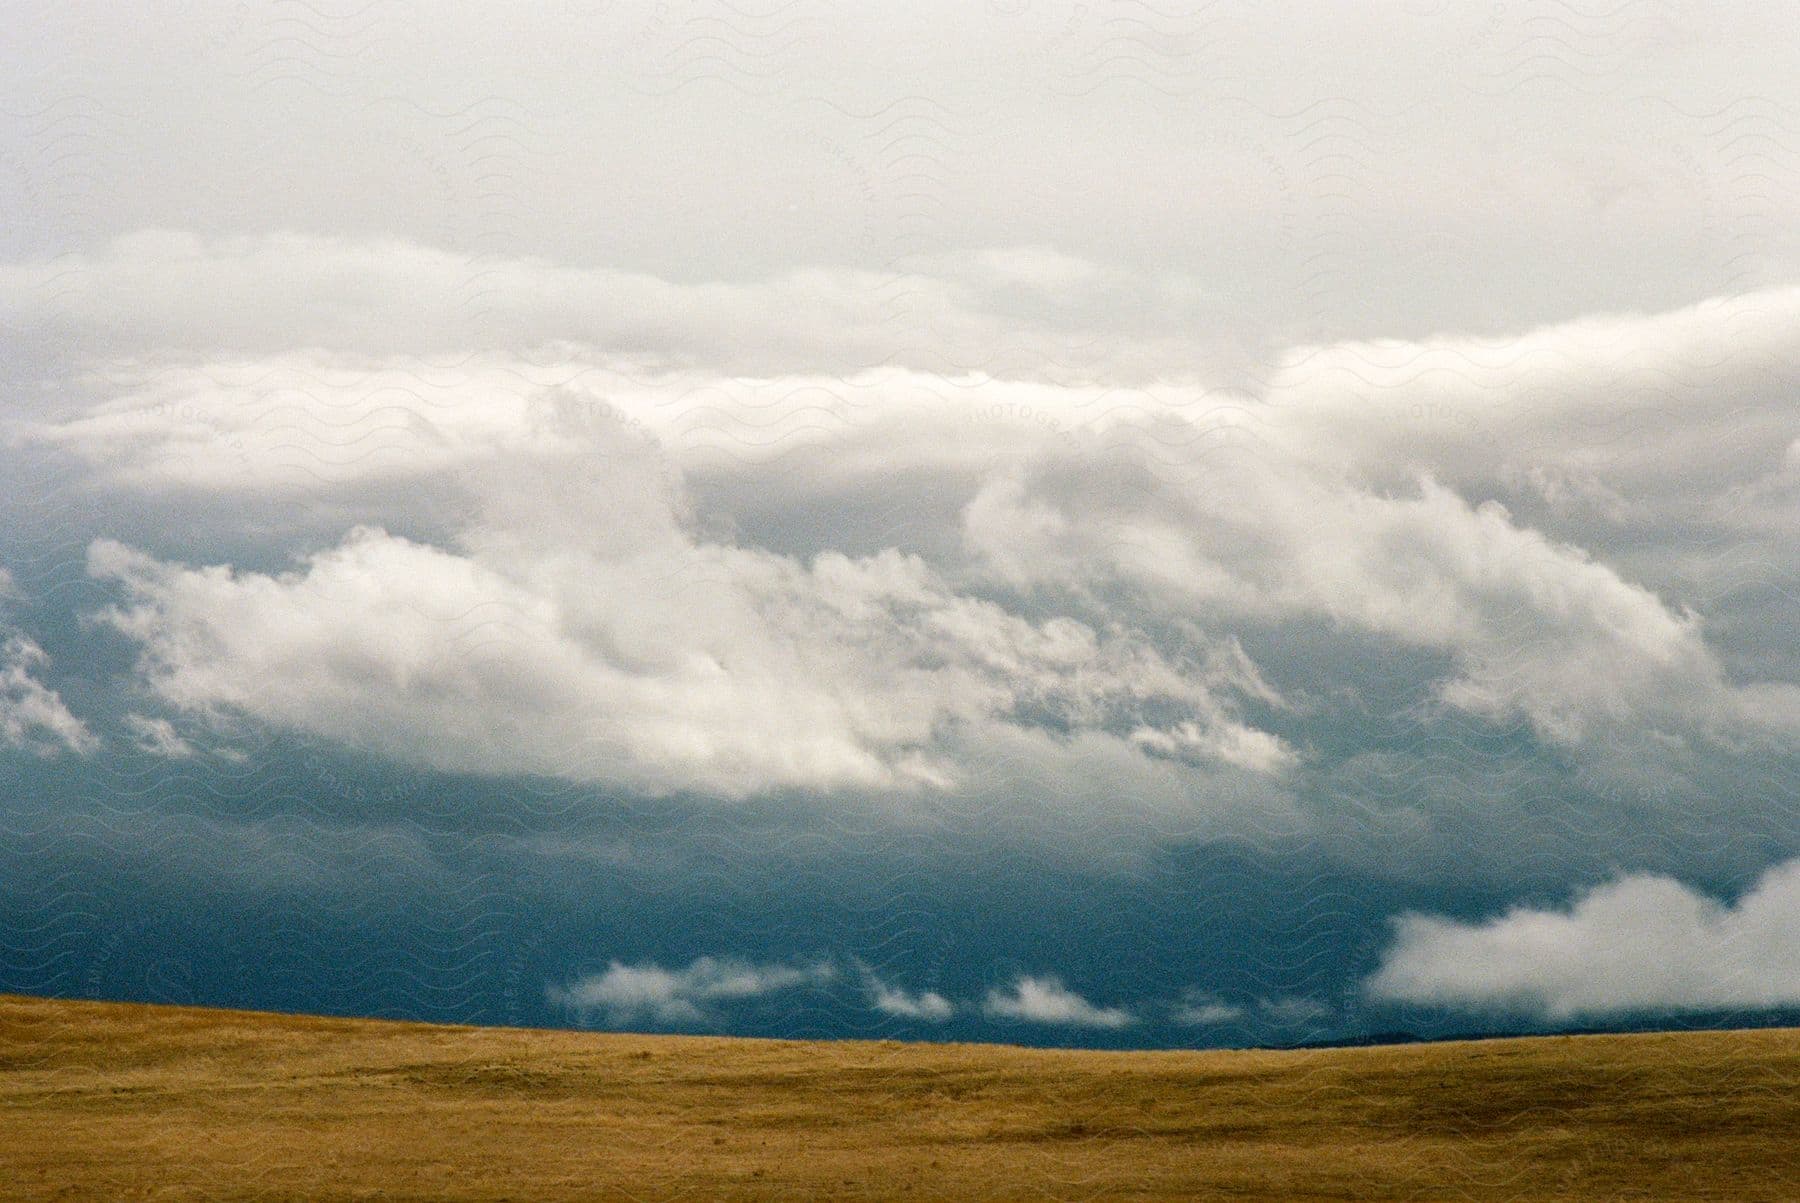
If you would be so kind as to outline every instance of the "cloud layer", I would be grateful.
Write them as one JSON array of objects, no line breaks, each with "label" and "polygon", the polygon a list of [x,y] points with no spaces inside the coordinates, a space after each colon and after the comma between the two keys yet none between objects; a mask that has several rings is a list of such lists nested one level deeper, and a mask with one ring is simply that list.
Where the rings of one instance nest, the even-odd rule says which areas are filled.
[{"label": "cloud layer", "polygon": [[[1725,540],[1760,548],[1762,576],[1791,568],[1800,434],[1781,402],[1784,365],[1800,358],[1800,292],[1775,289],[1653,315],[1585,318],[1497,339],[1441,338],[1292,347],[1240,388],[1209,347],[1158,335],[1086,377],[1039,357],[947,373],[883,353],[855,311],[869,280],[769,280],[718,287],[521,260],[493,265],[402,242],[276,236],[209,239],[160,232],[127,237],[87,254],[64,289],[45,265],[14,265],[0,282],[20,320],[91,348],[54,405],[10,424],[15,452],[67,466],[92,489],[217,523],[243,505],[290,558],[287,570],[155,558],[101,538],[89,548],[89,570],[120,592],[109,623],[139,647],[144,686],[191,720],[251,721],[451,772],[538,775],[639,793],[730,800],[799,792],[905,814],[912,798],[951,798],[967,809],[1135,815],[1159,829],[1304,830],[1345,791],[1331,749],[1381,704],[1397,724],[1525,733],[1591,789],[1665,799],[1712,789],[1744,756],[1777,765],[1800,745],[1800,665],[1759,656],[1782,612],[1724,611],[1703,559]],[[1099,311],[1073,301],[1105,271],[1039,247],[938,255],[918,296],[934,332],[1031,339]],[[456,320],[414,329],[399,314],[466,272],[510,323],[512,352],[454,356]],[[1408,668],[1406,696],[1375,703],[1364,691],[1371,648]],[[154,313],[115,300],[134,289],[180,298]],[[793,347],[779,363],[743,349]],[[630,332],[652,311],[659,333]]]},{"label": "cloud layer", "polygon": [[[38,12],[0,92],[0,560],[19,574],[0,627],[0,830],[6,830],[0,978],[96,994],[108,963],[210,959],[220,992],[337,1010],[484,996],[511,1021],[567,1020],[722,1027],[820,1003],[844,1026],[1065,1041],[1312,1039],[1355,1017],[1337,1005],[1398,912],[1452,917],[1403,928],[1383,988],[1445,1004],[1586,1015],[1642,980],[1644,1007],[1761,979],[1721,955],[1776,922],[1743,900],[1713,910],[1671,883],[1741,881],[1790,856],[1800,754],[1800,182],[1791,19],[1765,3],[1705,15],[1639,4],[1544,37],[1536,6],[1377,5],[1111,15],[1092,5],[926,3],[869,16],[805,1],[755,20],[627,5],[343,17],[168,11],[153,23]],[[286,939],[246,968],[213,902],[263,879],[327,955]],[[1680,982],[1607,952],[1601,928],[1656,914]],[[569,938],[635,954],[513,1014],[517,982],[571,981]],[[1502,955],[1542,927],[1616,969],[1589,999],[1557,945]],[[692,952],[829,947],[841,981],[793,983],[809,965]],[[352,983],[335,914],[389,977]],[[195,926],[158,941],[89,914]],[[500,990],[448,982],[504,962]],[[1516,925],[1470,922],[1526,898]]]}]

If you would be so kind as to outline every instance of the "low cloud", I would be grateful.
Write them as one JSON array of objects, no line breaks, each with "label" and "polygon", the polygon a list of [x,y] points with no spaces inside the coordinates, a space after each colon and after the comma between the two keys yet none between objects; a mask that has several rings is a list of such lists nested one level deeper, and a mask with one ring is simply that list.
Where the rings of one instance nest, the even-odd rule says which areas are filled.
[{"label": "low cloud", "polygon": [[[826,551],[807,560],[708,537],[692,527],[680,486],[655,446],[631,430],[592,431],[608,452],[597,460],[550,455],[470,483],[475,509],[448,547],[361,527],[284,573],[173,565],[102,539],[90,547],[90,572],[121,585],[126,599],[106,619],[141,648],[144,679],[164,703],[193,715],[235,714],[449,771],[538,774],[664,795],[682,790],[729,800],[776,790],[947,791],[1016,753],[995,751],[1009,733],[1084,737],[1137,760],[1144,778],[1212,772],[1276,779],[1296,760],[1283,741],[1239,716],[1240,699],[1279,704],[1235,642],[1198,636],[1167,652],[1126,623],[1031,617],[963,591],[923,558],[893,550],[858,556]],[[1080,755],[1071,738],[1038,740],[1040,760]]]},{"label": "low cloud", "polygon": [[[1787,781],[1800,714],[1786,603],[1752,604],[1732,574],[1793,575],[1800,455],[1781,367],[1800,353],[1800,289],[1771,289],[1661,313],[1578,318],[1505,337],[1333,343],[1275,355],[1255,386],[1221,393],[1213,366],[1184,352],[1147,376],[970,356],[961,367],[877,353],[886,301],[851,272],[723,285],[524,261],[483,264],[480,279],[513,339],[473,339],[442,299],[473,265],[442,248],[284,236],[213,239],[152,232],[87,249],[70,264],[17,264],[0,275],[0,305],[45,344],[78,346],[47,406],[6,423],[7,443],[113,498],[199,514],[242,539],[169,543],[158,560],[108,541],[144,525],[96,528],[89,566],[123,593],[110,621],[140,648],[141,689],[194,744],[216,717],[352,746],[407,765],[490,775],[529,774],[712,805],[779,795],[913,817],[933,807],[1047,846],[1125,847],[1210,833],[1346,832],[1332,853],[1368,829],[1332,779],[1379,709],[1425,733],[1517,733],[1519,748],[1570,808],[1599,795],[1655,799],[1664,822],[1751,762]],[[915,295],[934,328],[1023,349],[1053,316],[1038,300],[1102,284],[1109,270],[1042,247],[934,258]],[[1391,800],[1432,855],[1460,854],[1473,827],[1456,797],[1507,806],[1491,758],[1463,756],[1424,794],[1414,773]]]},{"label": "low cloud", "polygon": [[891,985],[870,972],[865,972],[865,982],[871,1006],[879,1012],[896,1018],[934,1022],[942,1022],[954,1016],[957,1009],[954,1003],[940,993],[929,990],[913,992]]},{"label": "low cloud", "polygon": [[1470,922],[1413,913],[1395,920],[1395,940],[1366,989],[1374,1000],[1518,1014],[1549,1020],[1642,1013],[1769,1008],[1800,1005],[1800,858],[1773,867],[1733,904],[1716,900],[1663,875],[1630,875],[1587,891],[1565,909],[1516,908],[1488,921]]},{"label": "low cloud", "polygon": [[738,959],[703,956],[682,969],[667,969],[653,963],[627,964],[614,960],[605,971],[547,991],[551,1002],[589,1022],[612,1028],[639,1026],[670,1027],[718,1026],[730,1005],[831,982],[837,974],[830,964],[801,965],[758,963]]},{"label": "low cloud", "polygon": [[1231,1003],[1212,991],[1189,989],[1169,1009],[1169,1018],[1177,1024],[1199,1027],[1251,1022],[1274,1029],[1288,1029],[1319,1026],[1335,1014],[1330,1006],[1316,999],[1295,995],[1259,998],[1248,1004]]},{"label": "low cloud", "polygon": [[1334,1012],[1331,1006],[1317,999],[1296,995],[1259,999],[1257,1010],[1259,1018],[1271,1025],[1284,1028],[1316,1026],[1331,1018]]},{"label": "low cloud", "polygon": [[41,681],[36,674],[50,665],[50,657],[36,642],[24,634],[0,629],[0,745],[49,757],[63,753],[89,754],[97,749],[100,742],[83,721],[71,713],[58,692]]},{"label": "low cloud", "polygon": [[130,730],[139,749],[166,759],[192,759],[200,753],[191,742],[181,735],[168,719],[134,713],[126,716],[125,725]]},{"label": "low cloud", "polygon": [[1019,977],[1008,989],[990,989],[983,1009],[989,1017],[1041,1024],[1109,1029],[1122,1028],[1135,1022],[1135,1016],[1126,1008],[1098,1006],[1067,987],[1056,976],[1026,976]]},{"label": "low cloud", "polygon": [[1171,1008],[1170,1015],[1175,1023],[1191,1026],[1209,1026],[1240,1021],[1248,1014],[1244,1007],[1226,1001],[1218,995],[1208,991],[1191,990],[1184,993],[1180,1001]]}]

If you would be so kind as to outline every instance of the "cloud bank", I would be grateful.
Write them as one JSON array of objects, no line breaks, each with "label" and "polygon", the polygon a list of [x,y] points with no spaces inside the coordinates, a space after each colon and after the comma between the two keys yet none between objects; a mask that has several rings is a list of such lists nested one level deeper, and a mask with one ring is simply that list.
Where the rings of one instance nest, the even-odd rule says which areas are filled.
[{"label": "cloud bank", "polygon": [[[1775,766],[1800,746],[1800,665],[1758,655],[1779,615],[1721,611],[1702,558],[1725,539],[1762,548],[1761,573],[1793,570],[1800,455],[1780,365],[1800,356],[1800,291],[1776,289],[1655,314],[1581,318],[1495,341],[1453,337],[1290,348],[1252,387],[1226,388],[1209,349],[1156,337],[1133,351],[1144,377],[1104,363],[1088,378],[1035,361],[943,373],[875,352],[851,312],[864,282],[682,284],[521,259],[496,266],[397,241],[141,234],[92,250],[47,305],[48,265],[17,264],[0,281],[18,315],[90,348],[54,407],[10,423],[14,451],[68,466],[92,489],[224,523],[244,505],[290,558],[286,570],[159,559],[101,537],[89,547],[89,570],[122,598],[105,619],[139,648],[142,686],[186,721],[250,721],[454,773],[534,775],[646,794],[728,802],[793,793],[905,816],[919,799],[948,799],[966,811],[1136,816],[1138,831],[1309,831],[1344,792],[1330,749],[1380,704],[1403,724],[1526,732],[1556,771],[1620,797],[1680,797],[1715,788],[1746,757]],[[1046,317],[1019,298],[1088,287],[1099,272],[1045,252],[992,249],[933,259],[932,328],[1035,337]],[[406,299],[465,272],[484,281],[521,350],[460,355],[406,324]],[[1358,675],[1372,648],[1407,668],[1408,697],[1373,702]],[[179,299],[150,317],[113,299],[135,288]],[[781,364],[738,357],[761,344],[798,348]],[[633,314],[658,313],[656,338],[631,333]],[[257,305],[232,302],[267,279]]]},{"label": "cloud bank", "polygon": [[[1790,856],[1800,757],[1800,188],[1786,15],[1766,4],[1588,22],[1548,57],[1532,6],[1336,5],[1120,22],[1093,7],[1008,3],[867,15],[814,6],[696,39],[707,18],[612,4],[597,12],[440,10],[415,29],[374,10],[295,42],[282,19],[185,7],[146,24],[43,9],[29,26],[30,69],[0,75],[0,559],[27,580],[0,633],[0,824],[9,832],[0,977],[91,993],[134,956],[205,966],[220,991],[341,1008],[485,997],[464,933],[486,931],[512,982],[570,975],[520,931],[638,950],[596,988],[595,1019],[713,1024],[823,999],[853,1032],[887,1021],[1059,1041],[1307,1039],[1343,1018],[1336,1002],[1397,910],[1457,917],[1530,896],[1627,868],[1679,883],[1741,881]],[[82,921],[90,914],[211,930],[215,880],[252,899],[258,877],[317,933],[347,914],[383,979],[285,938],[252,967],[225,963],[241,945]],[[762,948],[792,932],[838,950],[841,989],[708,997],[729,973],[688,963],[692,947]],[[988,984],[1011,1011],[1086,1015],[1046,972],[1026,991],[995,964],[1105,965],[1125,1030],[984,1014]],[[864,977],[858,955],[930,970],[936,991]],[[390,972],[411,954],[450,991]],[[738,980],[799,970],[751,957]],[[81,863],[93,905],[64,903]],[[1058,939],[1108,939],[1064,961]]]}]

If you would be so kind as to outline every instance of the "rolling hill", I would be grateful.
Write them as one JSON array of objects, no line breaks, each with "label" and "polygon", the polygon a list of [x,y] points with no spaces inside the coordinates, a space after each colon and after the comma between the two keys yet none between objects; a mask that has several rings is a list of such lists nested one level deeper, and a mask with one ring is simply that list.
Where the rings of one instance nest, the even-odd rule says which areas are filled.
[{"label": "rolling hill", "polygon": [[796,1042],[478,1028],[0,996],[0,1193],[9,1199],[518,1200],[714,1198],[1794,1199],[1800,1188],[1800,1029],[1566,1037],[1271,1052],[1072,1052],[983,1045]]}]

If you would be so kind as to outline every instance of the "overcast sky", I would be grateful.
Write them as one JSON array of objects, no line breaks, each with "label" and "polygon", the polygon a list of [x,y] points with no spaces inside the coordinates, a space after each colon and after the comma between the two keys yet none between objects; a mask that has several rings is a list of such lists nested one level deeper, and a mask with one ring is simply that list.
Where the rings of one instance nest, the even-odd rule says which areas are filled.
[{"label": "overcast sky", "polygon": [[1765,1020],[1800,1009],[1800,158],[1800,52],[1783,5],[1080,4],[474,6],[275,2],[124,15],[109,5],[9,5],[0,65],[0,699],[0,988],[505,1022],[1117,1044],[1273,1043],[1378,1030]]}]

